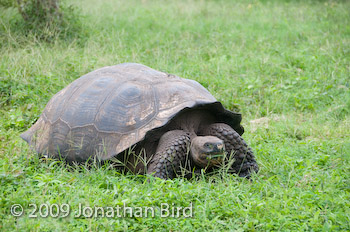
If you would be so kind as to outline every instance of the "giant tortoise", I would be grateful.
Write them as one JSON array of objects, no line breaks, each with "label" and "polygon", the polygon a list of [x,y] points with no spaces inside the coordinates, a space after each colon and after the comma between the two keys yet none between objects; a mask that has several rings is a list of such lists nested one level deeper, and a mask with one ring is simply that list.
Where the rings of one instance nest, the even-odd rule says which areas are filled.
[{"label": "giant tortoise", "polygon": [[112,159],[121,160],[132,171],[136,173],[147,173],[163,179],[173,178],[184,168],[190,171],[206,168],[213,169],[229,161],[221,156],[225,153],[234,156],[228,169],[240,176],[250,176],[252,171],[258,171],[258,166],[251,150],[241,136],[244,131],[241,125],[241,115],[227,110],[198,82],[155,70],[144,65],[133,63],[126,63],[102,68],[82,76],[54,95],[45,108],[41,116],[33,126],[20,136],[40,154],[54,158],[60,158],[70,162],[83,162],[93,159],[101,161]]}]

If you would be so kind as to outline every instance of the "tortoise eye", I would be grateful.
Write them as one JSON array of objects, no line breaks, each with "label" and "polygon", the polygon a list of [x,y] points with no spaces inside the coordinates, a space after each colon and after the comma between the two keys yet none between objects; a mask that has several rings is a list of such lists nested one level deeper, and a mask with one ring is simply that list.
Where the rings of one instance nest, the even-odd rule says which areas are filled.
[{"label": "tortoise eye", "polygon": [[205,143],[204,145],[206,148],[210,148],[211,147],[209,143]]}]

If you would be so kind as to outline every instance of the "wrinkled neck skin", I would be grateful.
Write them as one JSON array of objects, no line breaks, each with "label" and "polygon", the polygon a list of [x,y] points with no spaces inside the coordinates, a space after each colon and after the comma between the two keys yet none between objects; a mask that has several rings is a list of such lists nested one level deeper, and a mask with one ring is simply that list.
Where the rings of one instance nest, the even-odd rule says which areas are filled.
[{"label": "wrinkled neck skin", "polygon": [[204,135],[202,133],[203,129],[207,127],[209,125],[215,122],[215,118],[212,114],[207,111],[203,110],[190,110],[181,113],[178,115],[176,117],[169,125],[169,130],[179,129],[190,133],[191,139],[191,140],[198,136]]}]

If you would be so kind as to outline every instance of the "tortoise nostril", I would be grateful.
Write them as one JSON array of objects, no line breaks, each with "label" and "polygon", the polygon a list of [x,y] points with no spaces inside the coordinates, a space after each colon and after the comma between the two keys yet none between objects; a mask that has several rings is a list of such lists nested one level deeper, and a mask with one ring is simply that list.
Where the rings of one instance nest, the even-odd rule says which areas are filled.
[{"label": "tortoise nostril", "polygon": [[223,150],[224,146],[224,144],[219,144],[216,146],[218,150]]}]

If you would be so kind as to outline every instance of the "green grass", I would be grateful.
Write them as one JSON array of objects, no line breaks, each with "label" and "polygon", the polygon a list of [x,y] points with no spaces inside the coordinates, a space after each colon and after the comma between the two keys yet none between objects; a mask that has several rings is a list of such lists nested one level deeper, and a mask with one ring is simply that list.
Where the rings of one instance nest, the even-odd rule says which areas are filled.
[{"label": "green grass", "polygon": [[[14,23],[14,18],[20,18],[15,9],[0,8],[0,178],[0,231],[80,231],[129,230],[142,231],[190,231],[194,230],[275,231],[350,231],[350,26],[350,1],[195,1],[191,0],[169,1],[77,1],[73,3],[81,8],[82,36],[65,40],[58,39],[50,43],[44,42],[31,35],[24,36]],[[155,180],[148,183],[146,177],[120,174],[106,165],[102,167],[70,167],[57,162],[39,159],[18,136],[31,126],[39,116],[49,99],[57,92],[79,76],[98,68],[123,62],[136,62],[183,77],[197,80],[228,108],[242,112],[246,131],[243,137],[253,149],[260,166],[260,172],[250,181],[226,174],[204,175],[198,180],[175,179],[166,181]],[[161,218],[158,214],[153,218],[124,217],[120,218],[74,218],[74,211],[67,218],[28,218],[32,208],[28,204],[70,204],[72,211],[77,210],[79,204],[87,206],[115,206],[119,205],[160,207],[162,202],[179,207],[186,207],[193,202],[193,218]],[[12,204],[22,204],[26,214],[18,218],[11,215],[10,210]]]}]

